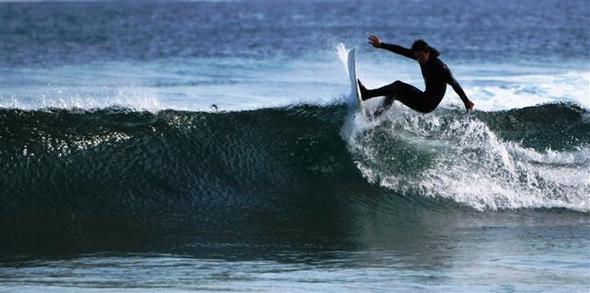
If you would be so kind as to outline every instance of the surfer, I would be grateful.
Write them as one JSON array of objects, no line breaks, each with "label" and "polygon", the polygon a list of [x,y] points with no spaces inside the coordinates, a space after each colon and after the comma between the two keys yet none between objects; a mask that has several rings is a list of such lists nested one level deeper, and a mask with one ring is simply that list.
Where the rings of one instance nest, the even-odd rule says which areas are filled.
[{"label": "surfer", "polygon": [[463,102],[467,111],[473,110],[474,103],[469,100],[465,93],[448,68],[438,57],[440,55],[438,51],[430,46],[423,40],[416,40],[410,49],[397,45],[383,43],[375,34],[368,37],[370,43],[373,47],[385,49],[390,51],[418,61],[420,65],[426,88],[424,92],[411,85],[398,80],[390,84],[377,89],[369,90],[358,80],[361,92],[362,100],[366,100],[378,96],[386,96],[383,106],[374,114],[378,115],[382,113],[390,107],[395,99],[407,106],[416,111],[424,113],[428,113],[432,111],[438,106],[445,94],[447,84],[450,84]]}]

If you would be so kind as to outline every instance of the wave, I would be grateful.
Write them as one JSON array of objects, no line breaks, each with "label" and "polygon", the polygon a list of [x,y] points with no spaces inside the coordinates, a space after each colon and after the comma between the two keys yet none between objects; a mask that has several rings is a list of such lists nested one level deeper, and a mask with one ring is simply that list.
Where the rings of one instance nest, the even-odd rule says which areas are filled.
[{"label": "wave", "polygon": [[401,195],[426,199],[446,200],[481,210],[536,208],[563,208],[586,212],[590,210],[588,172],[590,164],[590,123],[588,110],[569,104],[548,104],[516,110],[493,112],[478,112],[467,116],[461,110],[441,109],[430,115],[417,115],[397,105],[379,120],[370,122],[349,113],[344,105],[319,106],[305,105],[249,111],[210,113],[167,110],[155,113],[116,108],[93,110],[50,109],[31,111],[0,109],[0,159],[2,163],[0,179],[0,211],[5,216],[25,210],[43,213],[49,211],[82,211],[96,213],[109,213],[119,211],[154,211],[164,205],[172,210],[189,208],[209,214],[234,206],[247,210],[275,203],[273,209],[289,209],[282,203],[293,203],[303,194],[314,194],[322,204],[338,196],[347,197],[377,185],[384,196]]}]

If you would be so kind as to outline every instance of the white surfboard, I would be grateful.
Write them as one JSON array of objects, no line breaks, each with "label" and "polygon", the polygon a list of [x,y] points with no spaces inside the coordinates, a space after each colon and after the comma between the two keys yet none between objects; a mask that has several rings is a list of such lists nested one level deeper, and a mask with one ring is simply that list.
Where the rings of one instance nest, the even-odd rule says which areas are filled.
[{"label": "white surfboard", "polygon": [[357,77],[355,57],[355,50],[354,48],[349,51],[347,61],[349,78],[350,78],[352,89],[352,94],[356,97],[357,105],[357,109],[364,115],[366,115],[365,111],[363,107],[363,102],[361,96],[360,88],[357,81]]}]

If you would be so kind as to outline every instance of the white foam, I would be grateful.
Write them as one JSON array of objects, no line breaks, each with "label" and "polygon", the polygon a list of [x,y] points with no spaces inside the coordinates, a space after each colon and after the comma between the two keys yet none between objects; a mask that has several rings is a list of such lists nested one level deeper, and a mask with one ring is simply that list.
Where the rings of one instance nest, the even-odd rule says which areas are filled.
[{"label": "white foam", "polygon": [[[471,80],[467,79],[467,84],[478,84],[468,87],[468,93],[473,97],[478,99],[478,108],[484,110],[501,110],[524,107],[539,104],[557,102],[568,102],[576,104],[590,110],[590,92],[589,81],[590,71],[582,70],[572,70],[554,69],[550,72],[541,74],[535,73],[533,68],[530,73],[524,72],[525,73],[514,74],[506,70],[503,76],[493,76],[485,75],[490,79],[486,80]],[[520,71],[524,71],[521,67]],[[482,74],[486,74],[485,70]]]},{"label": "white foam", "polygon": [[[364,124],[357,128],[355,120],[349,120],[344,126],[350,130],[342,133],[355,157],[358,168],[368,181],[399,192],[420,196],[450,199],[477,209],[564,208],[586,212],[590,211],[590,148],[584,147],[575,151],[537,150],[526,148],[515,142],[506,142],[499,138],[482,122],[471,116],[455,116],[438,112],[427,115],[416,115],[402,107],[394,106],[394,110],[388,113],[377,129],[369,130]],[[392,154],[393,158],[384,156],[384,151],[396,145],[406,145],[414,155],[432,158],[427,167],[413,166],[408,170],[391,169],[390,165],[395,165],[397,160],[413,160],[402,156],[404,152]]]},{"label": "white foam", "polygon": [[156,111],[163,108],[152,88],[146,87],[120,87],[112,89],[106,89],[96,90],[92,93],[80,92],[78,88],[66,87],[58,87],[46,86],[43,93],[36,96],[28,96],[25,98],[19,98],[15,95],[10,95],[2,98],[0,107],[7,108],[15,108],[29,110],[44,108],[75,109],[98,109],[116,106],[145,111]]}]

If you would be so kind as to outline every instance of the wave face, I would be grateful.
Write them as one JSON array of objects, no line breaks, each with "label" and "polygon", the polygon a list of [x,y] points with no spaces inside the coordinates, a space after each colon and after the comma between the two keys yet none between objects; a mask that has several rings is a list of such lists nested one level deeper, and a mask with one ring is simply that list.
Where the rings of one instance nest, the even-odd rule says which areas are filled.
[{"label": "wave face", "polygon": [[[429,115],[416,115],[397,106],[377,121],[367,122],[352,114],[343,105],[321,106],[302,105],[284,108],[219,113],[164,111],[155,113],[116,108],[88,111],[51,109],[32,111],[0,109],[0,214],[6,235],[24,230],[50,234],[64,227],[46,228],[53,223],[75,226],[77,233],[89,233],[87,229],[117,229],[119,225],[169,224],[178,228],[189,224],[207,228],[222,227],[236,231],[243,229],[277,229],[286,225],[308,226],[331,217],[336,225],[350,207],[375,202],[387,209],[403,210],[410,206],[419,209],[476,210],[559,208],[589,212],[590,121],[588,110],[568,104],[548,104],[524,109],[495,112],[479,112],[467,116],[461,110],[441,109]],[[88,219],[82,225],[78,218]]]},{"label": "wave face", "polygon": [[162,111],[155,113],[113,108],[91,111],[79,111],[50,109],[42,111],[0,110],[0,194],[0,213],[4,227],[0,231],[9,239],[21,235],[25,238],[19,243],[30,243],[30,236],[41,233],[48,239],[64,233],[83,240],[89,234],[127,237],[153,226],[167,226],[158,230],[165,233],[190,228],[201,231],[240,231],[279,226],[285,222],[298,225],[313,223],[319,210],[337,211],[340,204],[334,198],[343,194],[370,188],[356,168],[339,133],[346,111],[344,106],[325,107],[301,106],[291,108],[221,113]]},{"label": "wave face", "polygon": [[399,107],[377,122],[367,123],[358,117],[347,116],[344,106],[301,106],[240,112],[212,113],[165,111],[154,113],[115,108],[92,111],[73,111],[52,109],[41,111],[0,110],[3,212],[24,207],[69,207],[133,204],[146,201],[174,200],[174,196],[205,197],[212,203],[226,196],[236,196],[236,201],[248,194],[255,196],[275,192],[299,193],[303,188],[329,180],[332,188],[362,181],[360,175],[389,189],[418,196],[448,197],[478,208],[563,207],[587,211],[589,148],[590,119],[586,110],[568,104],[548,104],[525,109],[464,115],[462,111],[443,109],[432,115],[416,115]]}]

